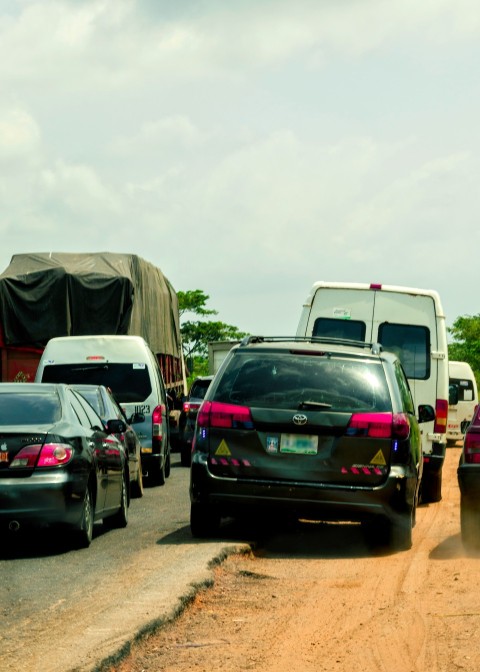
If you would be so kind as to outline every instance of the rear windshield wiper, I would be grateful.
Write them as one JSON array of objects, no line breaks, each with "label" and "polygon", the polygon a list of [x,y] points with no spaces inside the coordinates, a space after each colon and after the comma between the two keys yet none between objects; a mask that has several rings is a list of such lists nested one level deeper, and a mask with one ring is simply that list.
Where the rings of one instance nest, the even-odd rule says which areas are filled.
[{"label": "rear windshield wiper", "polygon": [[331,404],[320,402],[309,400],[304,400],[299,403],[299,408],[321,408],[328,409],[332,407],[332,404]]},{"label": "rear windshield wiper", "polygon": [[96,365],[73,367],[72,366],[71,371],[80,372],[90,371],[103,370],[108,370],[108,364],[104,364],[100,365]]}]

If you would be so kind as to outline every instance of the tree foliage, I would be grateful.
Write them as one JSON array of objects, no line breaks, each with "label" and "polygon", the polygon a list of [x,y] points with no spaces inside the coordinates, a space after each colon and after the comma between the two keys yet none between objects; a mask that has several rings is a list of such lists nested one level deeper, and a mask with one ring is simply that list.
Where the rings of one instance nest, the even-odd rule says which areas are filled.
[{"label": "tree foliage", "polygon": [[469,363],[473,371],[478,384],[480,384],[480,314],[472,316],[467,315],[458,317],[448,331],[454,340],[448,345],[448,351],[449,359],[453,361],[463,361]]},{"label": "tree foliage", "polygon": [[232,340],[240,340],[247,334],[236,327],[219,321],[214,321],[207,319],[181,321],[186,314],[191,314],[204,318],[217,315],[217,311],[207,308],[206,304],[210,297],[199,289],[182,292],[177,292],[179,303],[179,311],[181,322],[181,331],[183,350],[190,372],[196,375],[206,375],[208,367],[208,343],[213,341]]}]

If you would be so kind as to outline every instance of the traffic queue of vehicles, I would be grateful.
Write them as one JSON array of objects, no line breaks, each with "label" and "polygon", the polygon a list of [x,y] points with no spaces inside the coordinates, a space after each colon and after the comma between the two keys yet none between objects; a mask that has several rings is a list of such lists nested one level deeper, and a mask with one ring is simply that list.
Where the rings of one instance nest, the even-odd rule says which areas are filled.
[{"label": "traffic queue of vehicles", "polygon": [[[217,535],[223,518],[233,516],[264,516],[275,521],[284,517],[361,522],[369,539],[402,550],[410,548],[418,503],[441,500],[442,469],[447,441],[447,411],[459,401],[458,385],[449,380],[445,318],[437,292],[402,287],[316,282],[303,308],[296,337],[250,337],[230,346],[215,375],[196,379],[180,413],[179,438],[182,466],[190,466],[191,531],[197,537]],[[66,525],[76,546],[89,546],[95,521],[102,519],[106,525],[126,526],[130,497],[142,497],[144,476],[151,485],[163,485],[170,474],[169,397],[158,361],[143,338],[132,334],[54,337],[46,343],[33,383],[0,383],[0,521],[13,530],[28,524]],[[480,507],[476,502],[476,470],[480,468],[480,419],[477,412],[465,436],[465,447],[459,466],[462,539],[470,549],[480,544]]]}]

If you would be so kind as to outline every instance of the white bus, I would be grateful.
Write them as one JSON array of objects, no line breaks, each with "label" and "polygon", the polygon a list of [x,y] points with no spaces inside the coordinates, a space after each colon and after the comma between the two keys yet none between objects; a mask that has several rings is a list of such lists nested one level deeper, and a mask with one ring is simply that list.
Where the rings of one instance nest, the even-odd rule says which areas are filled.
[{"label": "white bus", "polygon": [[447,333],[445,317],[438,292],[431,290],[376,284],[329,282],[320,281],[314,284],[304,304],[296,336],[339,338],[380,343],[385,350],[392,351],[399,356],[408,379],[417,409],[420,404],[429,404],[435,408],[436,420],[422,425],[423,475],[421,489],[422,502],[435,502],[441,499],[442,472],[447,442],[446,431],[449,396]]},{"label": "white bus", "polygon": [[473,372],[469,364],[465,362],[453,361],[449,361],[449,380],[450,388],[454,387],[452,401],[457,403],[450,403],[448,409],[447,432],[447,444],[452,445],[458,441],[463,439],[465,431],[473,416],[475,408],[478,403],[478,393],[476,380]]}]

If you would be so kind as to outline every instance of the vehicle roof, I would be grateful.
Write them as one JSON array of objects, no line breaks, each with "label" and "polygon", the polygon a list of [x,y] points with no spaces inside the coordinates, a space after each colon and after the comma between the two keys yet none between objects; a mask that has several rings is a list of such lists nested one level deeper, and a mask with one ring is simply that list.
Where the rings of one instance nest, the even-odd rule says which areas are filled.
[{"label": "vehicle roof", "polygon": [[41,392],[50,393],[53,391],[68,389],[68,385],[61,383],[40,383],[2,382],[0,385],[0,393],[9,392],[21,393],[34,392]]},{"label": "vehicle roof", "polygon": [[244,350],[258,349],[264,351],[294,350],[297,351],[301,350],[305,354],[323,352],[342,355],[346,354],[351,356],[363,358],[376,358],[399,359],[395,354],[383,350],[381,344],[375,344],[359,341],[344,339],[320,337],[303,337],[299,336],[293,337],[250,336],[246,338],[238,345],[233,347],[232,352]]}]

